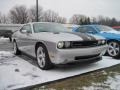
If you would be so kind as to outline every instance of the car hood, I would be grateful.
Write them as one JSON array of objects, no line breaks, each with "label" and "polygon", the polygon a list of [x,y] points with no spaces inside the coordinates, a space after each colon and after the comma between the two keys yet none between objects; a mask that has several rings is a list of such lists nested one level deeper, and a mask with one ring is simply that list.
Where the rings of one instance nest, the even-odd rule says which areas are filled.
[{"label": "car hood", "polygon": [[116,31],[112,31],[108,32],[102,32],[99,34],[107,39],[119,39],[120,41],[120,32]]},{"label": "car hood", "polygon": [[91,35],[79,33],[72,32],[66,33],[59,33],[45,32],[40,32],[42,33],[37,33],[33,34],[33,37],[38,40],[51,41],[52,42],[65,41],[86,41],[91,40],[92,42],[92,40],[105,39],[100,36],[95,35]]},{"label": "car hood", "polygon": [[101,33],[105,33],[116,34],[120,34],[120,32],[115,30],[110,30],[112,31],[101,31]]}]

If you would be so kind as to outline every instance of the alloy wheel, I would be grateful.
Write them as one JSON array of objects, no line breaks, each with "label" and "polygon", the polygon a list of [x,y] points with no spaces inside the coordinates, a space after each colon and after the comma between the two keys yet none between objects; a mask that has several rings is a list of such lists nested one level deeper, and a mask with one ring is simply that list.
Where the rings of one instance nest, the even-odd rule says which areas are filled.
[{"label": "alloy wheel", "polygon": [[116,42],[111,42],[107,45],[109,45],[108,48],[108,53],[110,56],[114,56],[113,57],[118,55],[120,51],[119,44]]},{"label": "alloy wheel", "polygon": [[46,63],[46,61],[45,58],[46,60],[45,56],[45,52],[43,48],[44,47],[39,47],[37,50],[37,59],[38,65],[42,68],[44,68]]}]

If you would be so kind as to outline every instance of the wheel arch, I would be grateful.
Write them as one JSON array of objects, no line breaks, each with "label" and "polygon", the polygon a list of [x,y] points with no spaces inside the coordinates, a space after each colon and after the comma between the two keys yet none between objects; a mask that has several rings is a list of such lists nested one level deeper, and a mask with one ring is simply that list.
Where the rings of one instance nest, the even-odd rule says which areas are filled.
[{"label": "wheel arch", "polygon": [[110,41],[120,42],[119,40],[114,39],[111,39],[107,40],[107,43],[112,42]]},{"label": "wheel arch", "polygon": [[[39,42],[41,41],[37,42],[36,41],[35,48],[35,53],[36,55],[36,51],[39,44],[41,44],[45,46],[46,48],[47,49],[47,48],[44,42]],[[47,50],[47,51],[48,51],[49,50]]]}]

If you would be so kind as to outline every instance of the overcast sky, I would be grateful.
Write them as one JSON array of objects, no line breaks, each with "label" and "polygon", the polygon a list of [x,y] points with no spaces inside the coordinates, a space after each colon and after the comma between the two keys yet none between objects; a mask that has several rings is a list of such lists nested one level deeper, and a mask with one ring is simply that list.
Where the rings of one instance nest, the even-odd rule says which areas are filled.
[{"label": "overcast sky", "polygon": [[[39,0],[39,5],[43,7],[44,9],[45,10],[50,9],[58,13],[59,13],[59,15],[63,16],[69,19],[73,14],[81,14],[92,17],[95,16],[101,15],[111,17],[115,17],[120,20],[120,0]],[[9,10],[13,7],[17,5],[25,5],[29,8],[31,6],[35,5],[35,1],[37,0],[0,0],[0,12],[4,13],[8,13]]]}]

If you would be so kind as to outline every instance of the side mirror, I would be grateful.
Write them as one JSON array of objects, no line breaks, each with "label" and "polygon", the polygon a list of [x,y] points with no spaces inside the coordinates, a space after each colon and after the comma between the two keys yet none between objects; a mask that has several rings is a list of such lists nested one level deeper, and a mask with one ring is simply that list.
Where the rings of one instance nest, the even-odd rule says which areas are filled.
[{"label": "side mirror", "polygon": [[22,33],[26,34],[27,32],[27,30],[22,30]]},{"label": "side mirror", "polygon": [[29,34],[30,32],[26,30],[22,30],[22,33],[25,34]]}]

